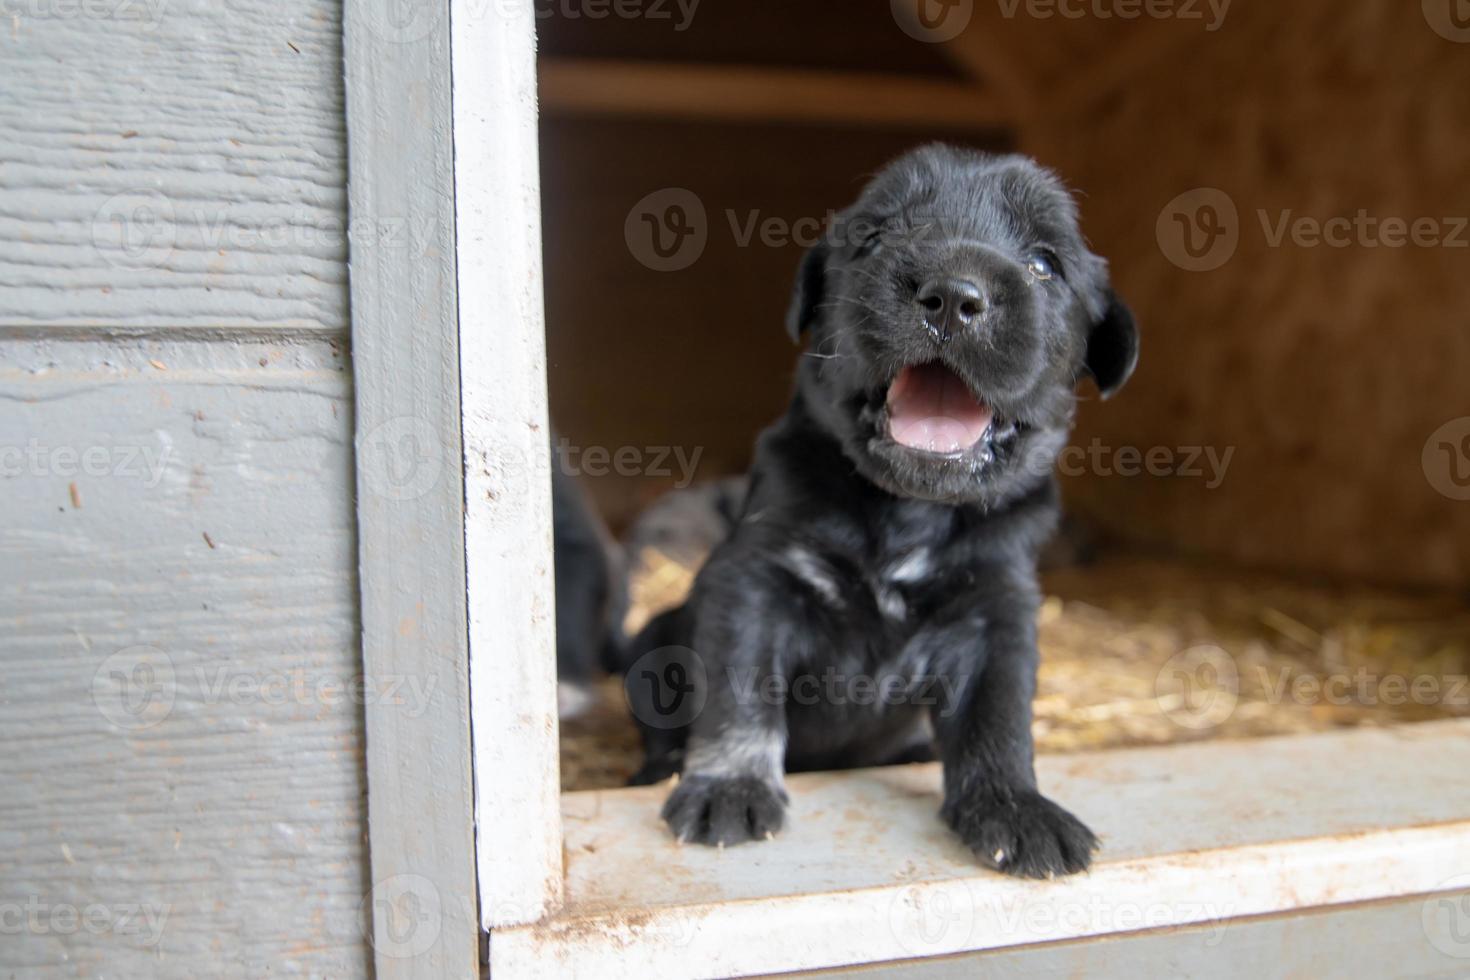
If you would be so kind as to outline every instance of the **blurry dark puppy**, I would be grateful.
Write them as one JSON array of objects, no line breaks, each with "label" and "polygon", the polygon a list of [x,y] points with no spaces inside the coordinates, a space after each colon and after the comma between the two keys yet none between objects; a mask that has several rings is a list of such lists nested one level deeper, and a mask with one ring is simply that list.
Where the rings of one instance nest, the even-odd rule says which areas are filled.
[{"label": "blurry dark puppy", "polygon": [[562,718],[574,717],[588,708],[596,697],[591,687],[602,669],[613,669],[622,658],[623,635],[620,624],[628,606],[624,564],[615,542],[595,512],[581,487],[557,465],[552,466],[554,568],[559,709]]},{"label": "blurry dark puppy", "polygon": [[945,778],[942,817],[987,865],[1019,876],[1046,876],[1085,869],[1098,842],[1086,826],[1037,790],[1030,725],[1037,666],[1037,554],[1059,520],[1053,466],[1074,418],[1078,379],[1090,374],[1105,397],[1125,383],[1137,360],[1134,319],[1110,289],[1106,263],[1089,251],[1078,229],[1076,205],[1057,178],[1029,160],[928,145],[884,169],[804,259],[787,324],[793,336],[810,335],[790,409],[758,441],[748,494],[737,526],[700,571],[687,605],[653,622],[630,654],[679,643],[692,648],[701,668],[680,673],[703,682],[689,726],[654,743],[645,776],[679,765],[683,773],[662,814],[679,839],[722,845],[767,837],[781,827],[787,802],[783,771],[877,764],[928,757],[936,747]]}]

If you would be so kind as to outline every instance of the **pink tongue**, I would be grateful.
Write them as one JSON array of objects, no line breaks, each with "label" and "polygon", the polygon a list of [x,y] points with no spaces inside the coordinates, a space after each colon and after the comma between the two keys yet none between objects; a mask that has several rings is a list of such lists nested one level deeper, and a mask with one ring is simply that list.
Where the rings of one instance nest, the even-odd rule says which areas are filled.
[{"label": "pink tongue", "polygon": [[953,454],[965,451],[981,440],[992,420],[993,412],[975,397],[962,380],[942,364],[934,362],[903,369],[890,388],[887,398],[890,438],[906,447],[934,453]]}]

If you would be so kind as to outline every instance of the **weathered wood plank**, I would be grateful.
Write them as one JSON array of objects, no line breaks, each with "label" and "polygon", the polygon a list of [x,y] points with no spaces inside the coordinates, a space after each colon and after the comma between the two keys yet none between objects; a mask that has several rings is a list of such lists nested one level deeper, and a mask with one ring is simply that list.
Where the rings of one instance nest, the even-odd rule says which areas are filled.
[{"label": "weathered wood plank", "polygon": [[988,130],[1014,125],[1014,115],[991,92],[969,83],[893,74],[820,71],[762,67],[667,65],[589,58],[547,58],[539,63],[542,111],[556,114],[711,120],[742,120]]},{"label": "weathered wood plank", "polygon": [[1084,940],[875,966],[797,974],[802,978],[858,977],[862,980],[1006,980],[1021,976],[1043,980],[1127,980],[1151,976],[1187,977],[1191,980],[1228,980],[1240,977],[1281,980],[1305,977],[1385,977],[1460,978],[1466,974],[1470,958],[1470,937],[1464,930],[1470,892],[1448,892],[1405,898],[1115,937],[1104,941]]},{"label": "weathered wood plank", "polygon": [[[361,976],[368,968],[367,945],[357,919],[366,889],[362,700],[347,687],[359,673],[352,508],[351,381],[345,355],[329,343],[237,343],[0,341],[0,757],[0,975],[63,969],[76,976]],[[401,690],[411,710],[431,711],[439,693]]]},{"label": "weathered wood plank", "polygon": [[791,777],[791,824],[771,842],[722,850],[675,844],[656,814],[668,786],[567,794],[563,799],[567,856],[567,905],[554,916],[531,926],[495,931],[491,945],[492,970],[503,978],[546,974],[612,978],[663,975],[729,977],[934,956],[1240,919],[1292,910],[1470,888],[1470,786],[1457,776],[1470,766],[1470,721],[1450,721],[1390,729],[1052,756],[1037,760],[1041,787],[1092,825],[1104,846],[1090,873],[1052,881],[1022,881],[984,870],[939,819],[940,773],[937,764]]},{"label": "weathered wood plank", "polygon": [[472,717],[475,758],[477,852],[482,924],[488,928],[536,921],[561,900],[562,852],[554,633],[549,427],[547,417],[533,4],[503,5],[496,16],[486,16],[476,0],[450,0],[451,46],[454,69],[454,160],[459,306],[459,348],[464,450],[464,531],[468,576]]},{"label": "weathered wood plank", "polygon": [[351,282],[357,403],[358,507],[364,666],[367,674],[407,672],[434,678],[443,696],[438,711],[422,715],[369,707],[366,720],[372,878],[380,900],[373,903],[376,976],[383,978],[473,977],[478,970],[479,936],[475,887],[460,389],[456,307],[454,182],[447,7],[385,0],[349,0],[345,15],[351,208],[354,224],[373,225],[397,215],[415,214],[425,232],[407,247],[376,239],[354,244]]},{"label": "weathered wood plank", "polygon": [[[345,153],[339,0],[230,0],[226,3],[179,4],[163,0],[101,3],[18,4],[7,8],[0,31],[0,231],[0,326],[41,325],[286,327],[341,333],[346,327]],[[412,234],[406,220],[352,229],[352,236],[407,241]]]}]

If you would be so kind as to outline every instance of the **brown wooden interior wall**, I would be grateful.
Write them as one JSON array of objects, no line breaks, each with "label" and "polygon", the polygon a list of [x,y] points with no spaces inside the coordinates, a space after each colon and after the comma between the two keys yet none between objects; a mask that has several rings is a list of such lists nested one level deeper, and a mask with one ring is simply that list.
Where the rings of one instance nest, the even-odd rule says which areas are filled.
[{"label": "brown wooden interior wall", "polygon": [[[1014,117],[1010,127],[862,124],[845,115],[832,122],[732,118],[729,104],[710,112],[588,112],[554,101],[544,106],[542,146],[552,407],[556,424],[574,446],[633,447],[647,465],[664,445],[699,453],[700,478],[742,468],[755,433],[783,407],[796,354],[780,327],[800,248],[737,241],[753,217],[816,218],[849,202],[865,175],[908,145],[937,137],[995,149],[1016,145],[1055,167],[1081,195],[1086,230],[1144,325],[1144,357],[1138,376],[1115,402],[1084,405],[1076,445],[1174,449],[1177,463],[1195,446],[1233,452],[1222,482],[1087,471],[1066,481],[1070,507],[1122,540],[1221,560],[1357,579],[1430,586],[1470,585],[1470,504],[1437,491],[1421,460],[1427,439],[1443,424],[1470,414],[1470,248],[1271,245],[1261,221],[1292,217],[1434,218],[1445,236],[1470,209],[1470,46],[1436,34],[1418,3],[1234,0],[1216,31],[1187,19],[1040,19],[977,0],[969,30],[945,46],[915,42],[897,28],[887,3],[798,5],[704,0],[686,32],[654,23],[545,20],[541,52],[551,62],[593,58],[628,64],[763,65],[970,84],[977,100],[1000,98]],[[693,190],[705,207],[709,242],[699,260],[680,272],[655,272],[641,265],[624,242],[624,220],[643,195],[673,186]],[[1191,272],[1170,261],[1176,247],[1157,233],[1160,215],[1177,195],[1201,187],[1223,190],[1239,213],[1234,255],[1213,271]],[[670,460],[671,473],[584,479],[617,526],[679,475]]]}]

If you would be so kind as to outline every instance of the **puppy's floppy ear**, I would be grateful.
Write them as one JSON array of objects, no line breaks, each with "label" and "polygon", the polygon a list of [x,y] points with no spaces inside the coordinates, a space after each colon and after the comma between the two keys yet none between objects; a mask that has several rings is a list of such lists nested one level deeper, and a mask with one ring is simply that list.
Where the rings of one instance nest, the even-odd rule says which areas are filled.
[{"label": "puppy's floppy ear", "polygon": [[796,282],[786,319],[787,332],[794,342],[799,342],[802,334],[815,322],[825,295],[825,277],[829,246],[825,241],[816,244],[806,252],[800,265]]},{"label": "puppy's floppy ear", "polygon": [[1104,399],[1110,397],[1120,389],[1134,371],[1139,355],[1139,341],[1136,321],[1127,306],[1109,289],[1106,293],[1107,305],[1100,319],[1093,325],[1087,340],[1086,369],[1094,379]]}]

